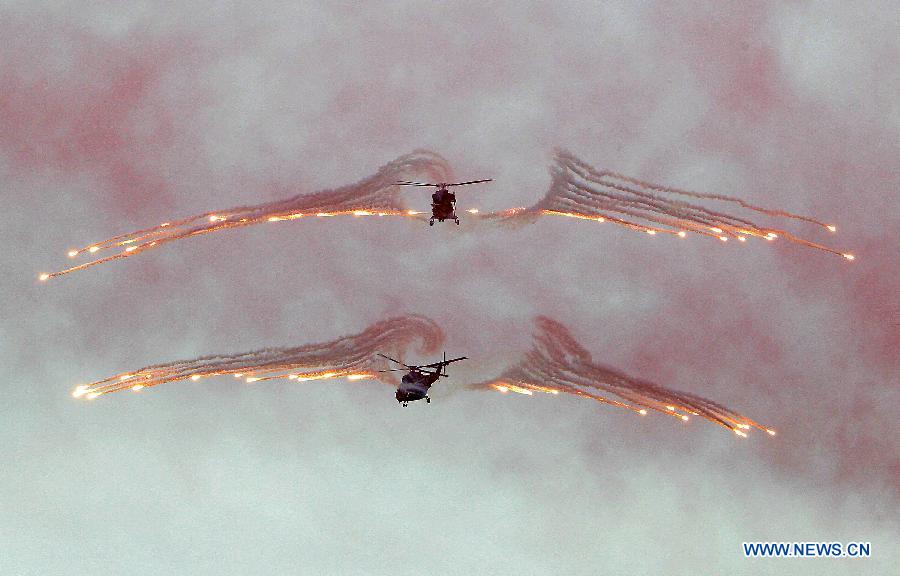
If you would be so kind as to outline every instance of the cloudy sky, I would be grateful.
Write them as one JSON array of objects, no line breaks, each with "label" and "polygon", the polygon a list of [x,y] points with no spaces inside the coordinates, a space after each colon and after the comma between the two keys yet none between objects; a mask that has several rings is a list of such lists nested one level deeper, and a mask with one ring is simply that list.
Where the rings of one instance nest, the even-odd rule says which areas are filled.
[{"label": "cloudy sky", "polygon": [[[0,571],[4,574],[848,574],[885,574],[898,562],[898,435],[900,176],[900,31],[894,2],[740,2],[721,9],[716,2],[430,3],[155,3],[4,1],[0,3],[0,241],[3,245],[0,356],[4,369],[0,455]],[[460,207],[491,210],[531,204],[544,194],[555,147],[563,147],[593,165],[672,186],[733,195],[837,223],[836,236],[797,222],[791,230],[857,254],[855,262],[780,242],[721,243],[696,236],[684,241],[552,217],[516,230],[479,230],[398,220],[323,219],[214,234],[40,284],[36,274],[65,267],[67,249],[181,216],[355,183],[399,155],[424,147],[446,156],[461,179],[494,177],[492,185],[460,191]],[[84,402],[68,395],[75,385],[145,365],[208,354],[329,340],[405,312],[428,315],[443,325],[448,353],[471,356],[431,393],[435,402],[399,409],[389,389],[374,383],[242,384],[228,378],[181,383]],[[563,322],[596,360],[652,381],[714,399],[780,431],[741,439],[705,422],[644,417],[570,397],[533,397],[466,391],[463,385],[496,375],[527,351],[536,314]],[[871,541],[872,559],[745,560],[742,541]],[[428,205],[411,189],[409,205]]]}]

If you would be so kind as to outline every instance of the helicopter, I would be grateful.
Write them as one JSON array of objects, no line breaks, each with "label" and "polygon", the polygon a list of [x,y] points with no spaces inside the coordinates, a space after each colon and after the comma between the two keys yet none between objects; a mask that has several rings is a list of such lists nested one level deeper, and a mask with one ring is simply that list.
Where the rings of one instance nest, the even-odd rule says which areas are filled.
[{"label": "helicopter", "polygon": [[401,371],[405,370],[409,371],[402,378],[395,395],[397,401],[405,408],[409,402],[424,399],[429,404],[431,400],[427,393],[432,384],[442,377],[449,377],[444,369],[448,364],[466,359],[468,357],[460,357],[449,360],[446,359],[446,352],[444,352],[443,361],[421,366],[407,365],[393,358],[379,353],[378,355],[404,367],[400,368],[381,370],[379,372]]},{"label": "helicopter", "polygon": [[449,187],[489,182],[493,179],[478,180],[456,183],[425,183],[405,181],[398,181],[395,185],[410,186],[418,186],[435,187],[439,189],[432,196],[432,215],[429,221],[429,225],[433,226],[436,219],[441,222],[447,219],[453,219],[458,226],[460,222],[455,212],[456,195],[448,190]]}]

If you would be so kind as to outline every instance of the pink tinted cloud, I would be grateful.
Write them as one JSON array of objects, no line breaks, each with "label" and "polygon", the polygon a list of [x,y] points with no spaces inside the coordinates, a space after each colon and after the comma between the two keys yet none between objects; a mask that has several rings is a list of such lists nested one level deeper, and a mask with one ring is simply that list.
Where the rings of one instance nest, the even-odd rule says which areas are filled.
[{"label": "pink tinted cloud", "polygon": [[0,82],[4,86],[0,99],[0,146],[17,171],[48,170],[90,174],[107,187],[111,208],[126,214],[140,214],[150,203],[171,205],[166,165],[174,146],[188,136],[179,126],[186,112],[168,99],[164,91],[170,75],[192,52],[190,44],[178,36],[155,36],[147,34],[115,38],[101,38],[80,27],[51,19],[44,20],[5,20],[0,33],[17,57],[6,59],[0,67]]},{"label": "pink tinted cloud", "polygon": [[[838,239],[859,256],[851,268],[830,269],[817,258],[797,258],[793,251],[778,250],[774,257],[784,273],[796,277],[798,291],[817,292],[825,285],[832,287],[851,326],[865,344],[860,351],[868,360],[886,368],[897,366],[896,351],[900,330],[885,319],[885,313],[900,311],[900,296],[895,288],[900,265],[895,253],[900,215],[888,200],[895,191],[900,144],[889,125],[880,120],[890,110],[879,109],[880,93],[890,88],[891,79],[877,72],[878,84],[869,84],[870,69],[860,68],[841,80],[855,86],[860,99],[857,106],[838,111],[795,91],[788,68],[796,54],[780,54],[776,23],[779,13],[767,2],[746,2],[712,19],[703,13],[687,13],[688,7],[663,5],[655,13],[655,20],[673,32],[662,40],[673,56],[681,55],[716,106],[710,108],[693,140],[697,146],[725,157],[748,171],[753,193],[780,199],[780,203],[838,223]],[[872,70],[882,70],[882,60],[871,61]],[[795,197],[807,202],[803,207],[793,204]]]},{"label": "pink tinted cloud", "polygon": [[781,105],[788,89],[782,76],[776,51],[771,44],[768,23],[770,12],[762,2],[745,2],[733,6],[726,14],[711,18],[691,15],[684,18],[675,18],[676,13],[687,8],[662,4],[658,16],[677,32],[668,37],[670,42],[680,43],[689,56],[688,62],[699,82],[706,86],[721,111],[741,116],[748,120],[759,121]]},{"label": "pink tinted cloud", "polygon": [[[691,388],[678,374],[683,359],[706,357],[710,365],[696,367],[694,375],[731,372],[747,386],[731,395],[715,390],[708,395],[750,410],[777,427],[808,402],[845,409],[846,420],[836,420],[824,411],[797,428],[798,434],[834,440],[842,479],[857,479],[876,473],[887,479],[897,463],[871,468],[866,464],[892,449],[883,432],[891,413],[876,400],[891,382],[846,375],[848,356],[858,355],[880,375],[896,367],[897,327],[885,321],[885,312],[897,311],[893,256],[878,229],[868,229],[886,195],[885,178],[896,164],[896,146],[884,145],[885,133],[866,118],[840,117],[794,95],[767,31],[768,13],[760,3],[746,3],[713,19],[663,8],[655,23],[661,39],[657,61],[685,65],[694,76],[688,82],[712,103],[680,145],[666,150],[665,161],[647,169],[662,171],[694,151],[725,159],[756,176],[747,183],[768,204],[781,205],[784,199],[807,204],[788,207],[838,221],[842,240],[861,254],[851,268],[828,257],[805,257],[796,250],[762,247],[761,272],[796,282],[796,294],[813,294],[835,307],[831,323],[849,326],[854,351],[839,350],[829,361],[839,376],[839,384],[796,372],[797,355],[788,352],[797,340],[809,337],[802,325],[785,334],[772,335],[782,313],[791,319],[790,301],[775,310],[759,299],[745,304],[747,288],[723,284],[712,299],[698,274],[657,258],[652,240],[622,238],[624,231],[607,231],[600,236],[616,267],[610,273],[640,283],[655,271],[692,279],[665,297],[665,305],[628,323],[629,333],[658,334],[652,343],[625,337],[624,369],[683,388]],[[495,146],[492,135],[465,131],[469,103],[501,94],[502,110],[513,96],[534,92],[533,79],[549,94],[553,116],[545,123],[513,131],[520,141],[538,140],[545,149],[582,143],[585,161],[627,171],[603,155],[636,138],[655,142],[657,133],[641,123],[660,102],[662,90],[627,64],[626,51],[578,52],[564,65],[529,76],[542,40],[507,24],[496,28],[472,14],[452,13],[421,23],[415,13],[361,30],[349,48],[345,36],[302,57],[312,64],[327,54],[334,70],[327,101],[313,127],[301,125],[297,133],[313,132],[306,152],[354,157],[377,165],[429,138],[441,140],[432,127],[451,124],[448,139],[474,146]],[[191,81],[179,64],[193,44],[181,37],[139,34],[123,39],[102,39],[59,23],[34,31],[16,24],[3,31],[3,38],[18,37],[22,56],[2,66],[3,83],[0,147],[21,168],[93,173],[106,187],[111,209],[135,216],[151,203],[175,208],[165,159],[182,140],[194,138],[178,121],[188,112],[167,100],[161,88],[174,73],[186,87]],[[450,271],[492,279],[497,294],[509,283],[527,294],[537,313],[554,313],[560,297],[529,273],[487,251],[472,260],[459,258]],[[359,272],[327,261],[336,240],[322,227],[308,237],[306,260],[330,295],[348,303],[358,294]],[[246,315],[216,321],[238,330],[254,320],[270,331],[284,313],[280,289],[237,281],[229,294]],[[404,291],[386,290],[382,275],[366,281],[368,300],[381,300],[380,309],[412,309],[438,299],[439,291],[424,281]],[[546,246],[528,249],[538,263],[553,260],[563,240],[545,223],[514,239],[525,245],[547,240]],[[372,247],[365,232],[341,230],[341,241],[358,244],[363,264],[392,261]],[[770,456],[790,470],[809,470],[813,465],[799,444]],[[57,71],[46,65],[53,36],[70,40],[72,62]],[[453,296],[460,318],[493,294]],[[340,71],[356,61],[364,71],[342,77]],[[571,247],[572,263],[595,248]],[[763,409],[742,403],[764,392]],[[628,171],[630,175],[669,182],[657,174]],[[233,198],[242,200],[261,191],[235,190]],[[459,159],[475,164],[492,162],[460,153]],[[470,329],[471,322],[453,322],[457,333]],[[542,194],[544,181],[521,194]],[[458,281],[439,272],[433,283]],[[782,157],[774,162],[764,152],[772,148]],[[582,330],[604,329],[599,325],[583,321]],[[342,175],[329,185],[342,185],[353,179]],[[721,262],[713,258],[700,261],[711,269]],[[241,245],[239,238],[223,240],[231,248]],[[867,415],[852,425],[850,415]],[[296,119],[284,113],[278,122]],[[401,147],[384,153],[381,146]],[[719,247],[699,251],[708,256]]]}]

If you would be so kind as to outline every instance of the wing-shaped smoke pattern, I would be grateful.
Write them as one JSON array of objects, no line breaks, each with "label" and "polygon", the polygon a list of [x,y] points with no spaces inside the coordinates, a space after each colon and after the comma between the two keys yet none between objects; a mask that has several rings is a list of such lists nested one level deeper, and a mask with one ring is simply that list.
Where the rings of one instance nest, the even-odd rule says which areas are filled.
[{"label": "wing-shaped smoke pattern", "polygon": [[570,394],[633,411],[643,416],[653,410],[688,422],[690,415],[698,416],[720,425],[745,438],[751,427],[766,431],[773,436],[775,432],[746,417],[710,400],[692,394],[671,389],[633,377],[612,368],[593,363],[590,355],[572,336],[565,326],[542,315],[536,319],[535,343],[522,362],[503,373],[500,377],[469,386],[476,389],[487,389],[531,395],[535,392],[554,394]]},{"label": "wing-shaped smoke pattern", "polygon": [[653,235],[660,233],[676,235],[683,238],[691,232],[727,241],[732,238],[744,243],[751,236],[771,241],[781,237],[791,242],[835,254],[853,261],[854,256],[793,235],[781,229],[763,226],[748,219],[719,211],[700,205],[699,201],[731,203],[749,211],[770,216],[803,221],[835,232],[837,227],[812,218],[783,211],[759,207],[738,198],[715,194],[705,194],[652,184],[609,171],[598,171],[568,152],[559,150],[551,170],[552,182],[547,194],[536,204],[527,208],[518,208],[480,215],[481,220],[509,223],[534,221],[540,215],[555,215],[617,224]]},{"label": "wing-shaped smoke pattern", "polygon": [[168,382],[230,374],[249,382],[286,378],[292,380],[303,381],[343,377],[353,380],[383,377],[373,370],[382,363],[375,356],[376,352],[386,352],[403,357],[407,348],[414,342],[419,341],[419,354],[430,354],[437,351],[444,339],[441,329],[430,319],[416,315],[408,315],[378,322],[359,334],[342,337],[334,341],[291,348],[271,348],[233,355],[217,355],[150,366],[135,371],[117,374],[89,384],[77,386],[72,396],[92,399],[104,394],[129,389],[136,391]]},{"label": "wing-shaped smoke pattern", "polygon": [[[802,221],[835,232],[837,227],[810,217],[753,205],[739,198],[715,194],[705,194],[652,184],[609,171],[598,171],[566,151],[559,150],[551,170],[552,182],[546,196],[533,206],[483,214],[470,210],[481,222],[513,224],[533,221],[544,215],[564,216],[601,222],[609,222],[652,235],[662,233],[685,237],[689,233],[742,242],[750,236],[772,241],[778,238],[854,260],[854,256],[796,236],[782,229],[764,226],[746,218],[711,209],[701,205],[700,201],[729,203],[758,214]],[[418,150],[386,164],[374,175],[356,184],[337,189],[297,195],[286,200],[209,212],[121,235],[68,252],[70,258],[116,250],[114,254],[100,257],[69,268],[38,276],[42,281],[113,260],[129,257],[173,241],[211,232],[263,223],[342,215],[365,216],[395,216],[417,218],[420,212],[406,209],[400,199],[400,190],[394,183],[410,174],[426,174],[431,180],[444,181],[452,179],[452,171],[445,159],[433,152]]]},{"label": "wing-shaped smoke pattern", "polygon": [[42,281],[113,260],[129,257],[177,240],[218,231],[269,222],[278,222],[310,217],[322,217],[342,215],[365,216],[394,216],[413,217],[420,213],[405,209],[400,197],[401,190],[395,185],[396,181],[414,175],[425,175],[432,180],[443,181],[452,180],[452,171],[446,160],[436,153],[423,150],[418,150],[398,158],[379,169],[377,173],[355,184],[336,189],[297,195],[285,200],[208,212],[125,234],[69,251],[69,258],[118,250],[115,254],[100,257],[60,271],[39,275]]}]

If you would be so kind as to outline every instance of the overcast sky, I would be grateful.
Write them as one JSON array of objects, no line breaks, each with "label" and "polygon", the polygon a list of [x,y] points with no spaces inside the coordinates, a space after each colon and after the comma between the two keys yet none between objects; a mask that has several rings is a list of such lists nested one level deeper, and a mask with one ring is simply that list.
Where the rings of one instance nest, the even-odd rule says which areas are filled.
[{"label": "overcast sky", "polygon": [[[6,371],[0,408],[0,574],[886,574],[898,564],[900,311],[900,201],[900,30],[895,2],[716,2],[452,3],[266,3],[44,2],[0,1],[0,227],[2,290],[0,360]],[[837,223],[837,235],[801,224],[760,219],[856,254],[855,262],[785,243],[723,243],[695,236],[685,241],[557,217],[515,230],[480,230],[399,220],[325,219],[211,234],[39,285],[37,273],[66,267],[65,250],[177,217],[354,183],[401,154],[423,147],[443,154],[461,179],[495,178],[490,185],[459,190],[459,208],[500,209],[531,204],[545,194],[554,147],[564,147],[593,166],[672,186],[733,195]],[[202,355],[332,340],[404,312],[425,314],[444,326],[448,354],[470,356],[431,392],[435,401],[399,408],[390,389],[372,382],[269,383],[250,386],[228,378],[179,383],[84,402],[69,396],[74,385],[143,366]],[[571,397],[506,395],[462,390],[513,365],[529,347],[533,318],[540,313],[564,323],[597,361],[660,384],[705,396],[778,430],[777,438],[757,433],[743,440],[707,422],[645,417]],[[748,560],[742,541],[872,541],[869,560]],[[428,204],[414,188],[404,196],[413,208]]]}]

